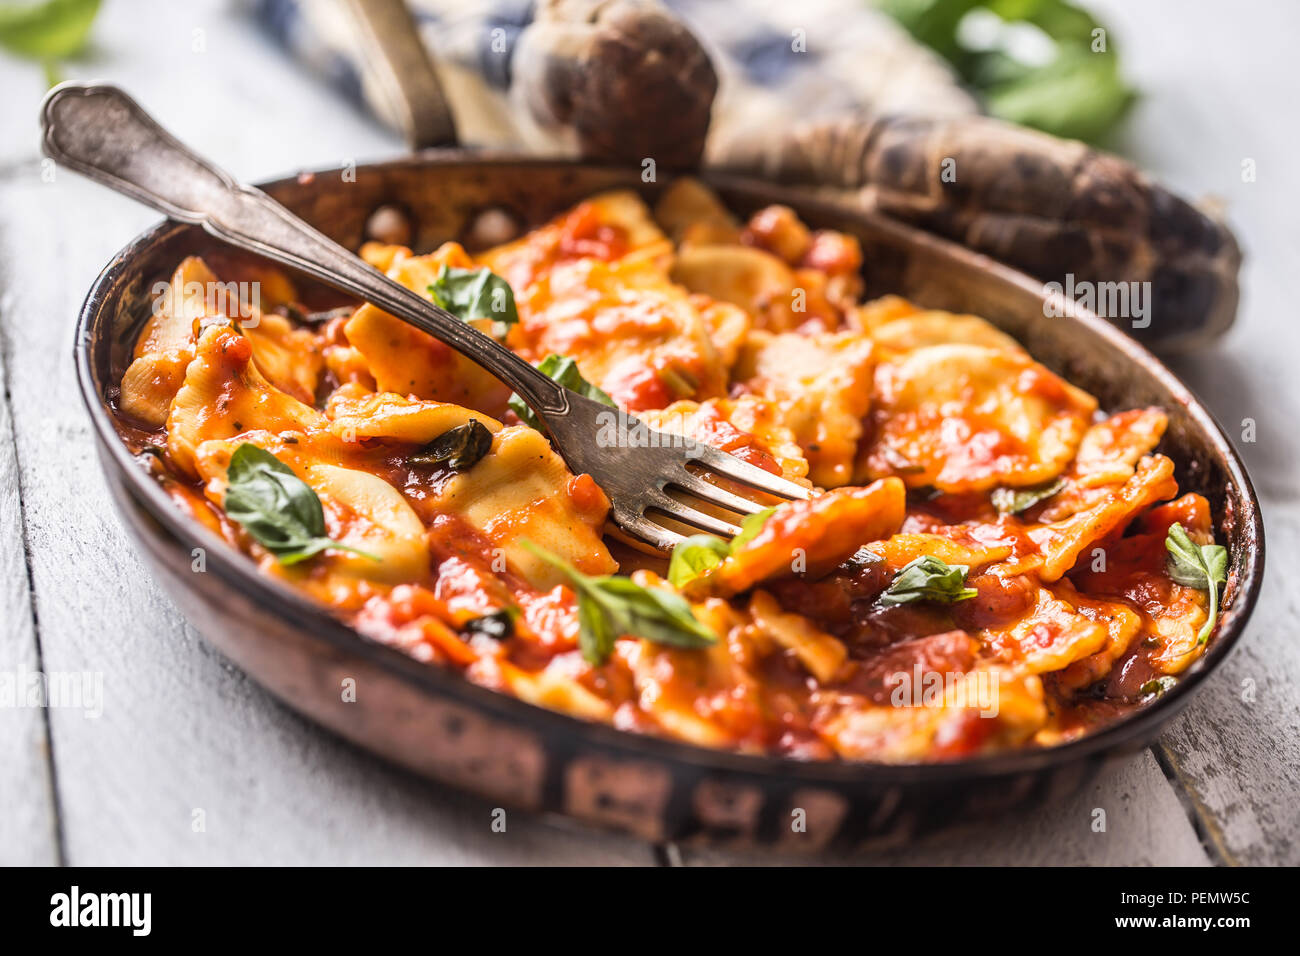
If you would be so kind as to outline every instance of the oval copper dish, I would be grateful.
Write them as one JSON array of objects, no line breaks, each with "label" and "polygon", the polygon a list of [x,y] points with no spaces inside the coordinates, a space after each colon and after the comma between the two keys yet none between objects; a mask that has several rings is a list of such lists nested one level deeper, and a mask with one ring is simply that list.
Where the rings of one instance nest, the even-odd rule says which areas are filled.
[{"label": "oval copper dish", "polygon": [[[1161,699],[1100,731],[1066,745],[943,764],[899,765],[805,762],[708,750],[588,723],[487,690],[362,637],[297,592],[258,574],[252,562],[180,512],[132,457],[116,433],[108,398],[116,389],[153,282],[167,277],[180,260],[217,244],[198,228],[164,221],[128,245],[99,276],[82,308],[75,346],[81,390],[95,427],[100,459],[119,510],[169,594],[212,643],[285,702],[349,739],[429,777],[480,793],[498,805],[561,814],[657,840],[673,839],[809,850],[852,850],[1052,800],[1083,785],[1106,757],[1148,745],[1240,638],[1263,580],[1263,530],[1257,502],[1239,457],[1207,410],[1150,354],[1090,312],[1048,319],[1042,285],[965,249],[886,220],[825,206],[766,184],[720,177],[709,180],[733,209],[743,214],[777,201],[791,206],[811,225],[851,232],[863,242],[869,293],[899,292],[928,306],[983,315],[1022,342],[1037,359],[1098,397],[1104,410],[1159,404],[1170,414],[1162,450],[1176,462],[1180,487],[1209,498],[1220,542],[1228,545],[1232,565],[1223,614],[1212,646]],[[642,183],[638,171],[451,152],[357,168],[355,182],[343,182],[338,170],[301,176],[264,186],[271,195],[347,247],[360,246],[367,217],[378,205],[395,203],[411,212],[418,251],[461,236],[480,210],[500,206],[530,226],[599,190],[627,186],[652,197],[662,186]],[[806,810],[807,833],[791,833],[791,809]],[[206,549],[206,574],[190,571],[193,548]],[[342,680],[357,680],[356,702],[342,702]]]}]

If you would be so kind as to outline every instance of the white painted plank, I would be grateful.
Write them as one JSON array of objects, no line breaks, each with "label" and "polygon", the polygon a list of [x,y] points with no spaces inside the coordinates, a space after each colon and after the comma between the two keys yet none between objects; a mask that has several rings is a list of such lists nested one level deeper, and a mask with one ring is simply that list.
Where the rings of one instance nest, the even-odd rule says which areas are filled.
[{"label": "white painted plank", "polygon": [[[16,458],[4,362],[0,359],[0,689],[0,792],[0,865],[49,865],[58,861],[56,813],[50,776],[43,698],[32,698],[30,692],[43,686],[39,681],[40,663],[31,609]],[[0,272],[0,316],[5,310],[4,275]]]},{"label": "white painted plank", "polygon": [[[1122,145],[1153,173],[1192,194],[1219,198],[1246,251],[1242,306],[1236,327],[1215,349],[1177,361],[1174,366],[1219,417],[1242,453],[1262,501],[1269,563],[1260,602],[1241,644],[1166,738],[1168,758],[1202,818],[1207,838],[1222,859],[1246,863],[1300,864],[1300,813],[1295,798],[1300,782],[1300,583],[1288,568],[1300,545],[1300,491],[1295,466],[1300,460],[1300,379],[1294,365],[1300,350],[1300,324],[1295,321],[1294,278],[1300,274],[1300,232],[1295,219],[1294,168],[1300,149],[1300,130],[1291,120],[1300,88],[1294,69],[1293,42],[1300,30],[1300,4],[1245,0],[1226,8],[1213,0],[1185,0],[1171,16],[1171,2],[1134,3],[1109,0],[1098,4],[1114,27],[1114,38],[1143,93]],[[1255,422],[1256,441],[1242,441],[1245,419]],[[1244,160],[1254,161],[1255,181],[1242,181]],[[1242,698],[1253,687],[1254,700]]]},{"label": "white painted plank", "polygon": [[1266,572],[1264,595],[1240,647],[1209,681],[1186,715],[1164,739],[1164,752],[1177,780],[1187,788],[1204,821],[1205,837],[1226,862],[1248,864],[1295,864],[1300,861],[1300,707],[1297,701],[1300,684],[1300,649],[1296,648],[1300,617],[1300,596],[1284,562],[1300,552],[1300,510],[1280,507],[1266,512],[1270,564]]},{"label": "white painted plank", "polygon": [[[63,171],[51,183],[41,182],[34,150],[0,177],[0,256],[6,275],[22,277],[8,290],[3,318],[37,611],[47,668],[103,673],[104,708],[96,721],[62,709],[50,713],[67,860],[75,864],[320,863],[651,863],[650,848],[635,841],[564,831],[512,814],[504,835],[491,832],[488,805],[417,780],[351,748],[278,704],[202,642],[151,582],[117,523],[93,457],[88,426],[76,392],[70,352],[74,316],[91,279],[116,249],[154,218],[149,212]],[[121,82],[192,145],[249,179],[398,150],[397,143],[304,78],[218,3],[177,4],[155,1],[105,5],[93,75]],[[3,115],[35,118],[38,96],[11,104]],[[206,53],[190,52],[192,29],[205,29]],[[196,808],[204,811],[204,832],[192,827]],[[0,63],[0,86],[16,65]]]},{"label": "white painted plank", "polygon": [[[836,862],[888,866],[984,865],[1001,866],[1109,865],[1114,866],[1178,865],[1197,866],[1210,864],[1174,791],[1170,788],[1150,752],[1106,766],[1093,782],[1065,799],[1032,812],[945,832],[886,852],[859,856]],[[793,858],[763,858],[753,854],[732,854],[678,847],[669,854],[685,865],[779,864],[808,862]]]}]

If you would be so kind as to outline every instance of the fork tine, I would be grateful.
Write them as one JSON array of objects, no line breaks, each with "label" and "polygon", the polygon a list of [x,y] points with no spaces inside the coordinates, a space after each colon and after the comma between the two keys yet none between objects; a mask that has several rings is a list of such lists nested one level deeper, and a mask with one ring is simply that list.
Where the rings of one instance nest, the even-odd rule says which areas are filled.
[{"label": "fork tine", "polygon": [[704,447],[703,452],[695,460],[707,468],[733,480],[776,496],[788,499],[805,499],[810,497],[809,490],[784,478],[777,476],[746,462],[712,448]]},{"label": "fork tine", "polygon": [[683,469],[684,477],[674,477],[670,482],[670,487],[677,487],[707,502],[747,515],[755,513],[763,508],[762,504],[731,492],[707,481],[695,474]]},{"label": "fork tine", "polygon": [[663,512],[667,517],[707,532],[729,538],[739,534],[741,529],[736,525],[706,513],[665,495],[662,500],[656,500],[651,506]]},{"label": "fork tine", "polygon": [[663,552],[671,551],[677,543],[685,539],[685,536],[652,521],[643,514],[620,513],[615,516],[619,527],[626,533],[640,539]]}]

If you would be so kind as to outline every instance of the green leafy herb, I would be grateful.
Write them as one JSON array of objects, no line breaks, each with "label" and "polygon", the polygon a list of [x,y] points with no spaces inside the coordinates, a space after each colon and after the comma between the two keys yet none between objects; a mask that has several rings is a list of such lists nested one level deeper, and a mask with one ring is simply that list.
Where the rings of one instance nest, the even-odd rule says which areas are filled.
[{"label": "green leafy herb", "polygon": [[[1097,142],[1122,117],[1136,96],[1123,78],[1109,32],[1085,10],[1068,0],[878,0],[878,4],[920,41],[948,60],[958,74],[983,100],[992,115],[1059,136]],[[1039,40],[1048,57],[1027,56],[1022,41],[1028,33]]]},{"label": "green leafy herb", "polygon": [[675,587],[679,588],[688,582],[706,573],[721,564],[723,560],[731,554],[732,548],[730,543],[720,538],[706,534],[699,534],[685,538],[674,547],[667,572],[667,579]]},{"label": "green leafy herb", "polygon": [[83,49],[100,5],[99,0],[47,0],[36,3],[19,3],[9,2],[0,4],[0,46],[17,55],[40,61],[44,67],[47,83],[52,86],[61,80],[57,61],[73,56]]},{"label": "green leafy herb", "polygon": [[776,509],[769,507],[746,517],[742,520],[739,533],[729,542],[712,535],[702,534],[691,536],[678,543],[674,548],[667,573],[668,580],[675,587],[680,587],[720,565],[722,561],[755,537]]},{"label": "green leafy herb", "polygon": [[100,5],[100,0],[47,0],[36,3],[19,3],[9,2],[0,4],[0,45],[14,53],[34,59],[58,59],[72,56],[82,49]]},{"label": "green leafy herb", "polygon": [[302,562],[327,549],[333,549],[355,553],[379,561],[377,557],[342,544],[327,537],[322,506],[315,492],[272,454],[250,443],[243,443],[232,455],[227,474],[227,488],[224,507],[228,516],[237,522],[259,543],[286,565]]},{"label": "green leafy herb", "polygon": [[[552,353],[537,366],[538,370],[566,388],[586,397],[615,408],[616,404],[606,392],[585,380],[581,374],[573,358]],[[540,431],[544,431],[542,423],[517,393],[511,395],[508,403],[523,422]]]},{"label": "green leafy herb", "polygon": [[487,268],[473,269],[450,268],[444,264],[428,290],[438,305],[465,321],[476,319],[492,319],[507,326],[517,323],[519,319],[512,288],[505,280]]},{"label": "green leafy herb", "polygon": [[521,546],[561,570],[568,579],[578,596],[579,647],[585,660],[596,666],[603,664],[612,653],[616,639],[622,635],[638,636],[659,644],[687,648],[700,648],[716,643],[717,637],[696,620],[689,604],[680,596],[665,589],[638,585],[629,578],[611,575],[594,577],[583,574],[567,562],[525,540],[520,540]]},{"label": "green leafy herb", "polygon": [[976,589],[964,587],[969,568],[963,565],[949,565],[937,557],[926,555],[913,560],[900,570],[891,584],[880,596],[879,603],[886,606],[891,606],[924,601],[939,603],[954,603],[975,597],[978,593]]},{"label": "green leafy herb", "polygon": [[1170,676],[1163,676],[1158,678],[1154,678],[1142,684],[1139,690],[1144,699],[1152,699],[1162,695],[1177,684],[1177,678]]},{"label": "green leafy herb", "polygon": [[472,419],[464,424],[450,429],[407,457],[408,464],[426,466],[446,466],[454,471],[464,471],[471,468],[489,452],[493,439],[492,432],[478,420]]},{"label": "green leafy herb", "polygon": [[1165,544],[1169,555],[1167,566],[1169,576],[1177,583],[1206,591],[1209,598],[1209,603],[1207,620],[1198,633],[1198,644],[1206,644],[1217,620],[1219,601],[1219,586],[1226,584],[1227,552],[1223,546],[1212,544],[1198,547],[1179,523],[1174,523],[1169,527]]},{"label": "green leafy herb", "polygon": [[465,623],[463,630],[473,633],[485,635],[499,641],[505,641],[514,635],[514,622],[518,615],[518,610],[514,608],[506,608],[470,620]]},{"label": "green leafy herb", "polygon": [[984,99],[989,110],[995,116],[1062,137],[1096,143],[1122,118],[1136,97],[1120,73],[1116,56],[1092,52],[1085,48],[1066,48],[1059,51],[1057,60],[1044,66],[1019,69],[1009,78],[986,89]]},{"label": "green leafy herb", "polygon": [[753,539],[760,531],[776,510],[776,506],[772,506],[747,516],[741,522],[740,531],[731,542],[731,547],[733,552]]},{"label": "green leafy herb", "polygon": [[1064,479],[1058,479],[1050,483],[1033,487],[1021,488],[999,487],[992,492],[991,501],[1000,514],[1018,514],[1038,503],[1058,493],[1065,485]]}]

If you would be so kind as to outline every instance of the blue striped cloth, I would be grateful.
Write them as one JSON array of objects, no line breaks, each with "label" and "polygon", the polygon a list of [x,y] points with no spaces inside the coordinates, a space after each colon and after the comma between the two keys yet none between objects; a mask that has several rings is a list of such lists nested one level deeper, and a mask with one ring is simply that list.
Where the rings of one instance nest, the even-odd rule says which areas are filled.
[{"label": "blue striped cloth", "polygon": [[[943,115],[977,112],[977,104],[957,83],[946,65],[865,0],[727,0],[665,0],[664,4],[686,24],[709,51],[720,81],[711,130],[711,142],[738,130],[787,127],[798,120],[855,112],[866,116],[897,112]],[[528,0],[407,0],[436,63],[463,143],[563,155],[573,148],[562,137],[528,122],[511,91],[513,52],[534,19],[534,4]],[[391,122],[368,77],[369,66],[356,39],[356,29],[340,0],[245,0],[250,13],[279,44],[349,100]]]}]

